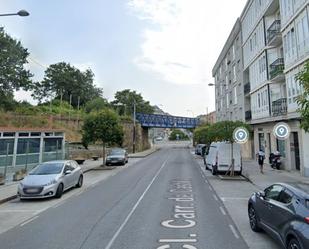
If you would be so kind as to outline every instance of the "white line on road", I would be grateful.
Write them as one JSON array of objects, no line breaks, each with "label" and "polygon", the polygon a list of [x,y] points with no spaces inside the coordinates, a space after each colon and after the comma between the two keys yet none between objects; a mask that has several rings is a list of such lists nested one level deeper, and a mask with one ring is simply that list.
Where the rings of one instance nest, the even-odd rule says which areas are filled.
[{"label": "white line on road", "polygon": [[223,202],[229,200],[248,200],[248,198],[242,197],[221,197],[221,199]]},{"label": "white line on road", "polygon": [[34,217],[26,221],[21,224],[20,223],[20,227],[22,227],[32,221],[39,217],[40,216],[34,216]]},{"label": "white line on road", "polygon": [[223,207],[221,206],[219,207],[221,212],[222,212],[223,215],[226,215],[226,213]]},{"label": "white line on road", "polygon": [[214,199],[217,201],[218,201],[218,197],[214,194],[213,195]]},{"label": "white line on road", "polygon": [[209,189],[212,191],[213,190],[211,186],[209,186]]},{"label": "white line on road", "polygon": [[64,201],[61,201],[53,206],[51,207],[56,208],[58,207],[64,203],[65,203],[66,200],[62,200]]},{"label": "white line on road", "polygon": [[236,230],[233,225],[230,224],[229,226],[233,233],[236,238],[239,239],[239,236],[237,232],[236,231]]},{"label": "white line on road", "polygon": [[114,235],[105,248],[106,249],[110,249],[124,227],[127,223],[130,218],[140,203],[150,188],[160,173],[161,171],[165,166],[168,160],[167,158],[166,160],[162,165],[155,175],[150,183],[145,190],[136,203],[133,207],[132,209],[124,221]]}]

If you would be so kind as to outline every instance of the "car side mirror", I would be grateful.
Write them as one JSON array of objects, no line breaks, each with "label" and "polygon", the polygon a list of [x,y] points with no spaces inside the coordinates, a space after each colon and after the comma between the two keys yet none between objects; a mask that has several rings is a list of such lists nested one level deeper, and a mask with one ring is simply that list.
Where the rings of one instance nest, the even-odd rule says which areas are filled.
[{"label": "car side mirror", "polygon": [[73,172],[71,170],[67,170],[63,173],[65,173],[65,175],[71,174]]}]

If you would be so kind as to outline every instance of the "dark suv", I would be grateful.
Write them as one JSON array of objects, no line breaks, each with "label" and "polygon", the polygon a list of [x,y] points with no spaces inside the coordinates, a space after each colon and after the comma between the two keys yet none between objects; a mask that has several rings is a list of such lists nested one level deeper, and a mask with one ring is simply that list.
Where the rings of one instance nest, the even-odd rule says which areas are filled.
[{"label": "dark suv", "polygon": [[251,229],[256,232],[263,230],[270,234],[274,238],[280,242],[283,248],[294,249],[308,249],[309,247],[309,185],[303,184],[292,184],[278,183],[270,186],[263,191],[254,193],[250,198],[248,204],[248,212]]}]

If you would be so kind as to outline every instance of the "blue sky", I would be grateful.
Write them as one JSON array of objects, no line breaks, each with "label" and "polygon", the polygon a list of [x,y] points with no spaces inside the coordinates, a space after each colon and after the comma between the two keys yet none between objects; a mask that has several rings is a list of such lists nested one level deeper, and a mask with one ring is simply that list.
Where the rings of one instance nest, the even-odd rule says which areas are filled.
[{"label": "blue sky", "polygon": [[[21,9],[26,9],[31,15],[23,18],[18,16],[6,17],[1,17],[0,23],[10,35],[20,40],[30,53],[29,68],[35,75],[35,80],[41,80],[44,74],[44,69],[50,64],[62,61],[68,62],[83,70],[90,67],[95,74],[95,84],[104,89],[104,96],[112,101],[115,91],[129,88],[137,91],[153,104],[160,105],[166,111],[174,115],[190,116],[205,113],[207,106],[209,111],[214,110],[214,89],[206,85],[212,81],[211,70],[234,23],[241,12],[246,0],[231,1],[227,0],[216,1],[200,0],[93,0],[89,1],[79,0],[0,0],[1,13],[15,12]],[[16,98],[30,100],[29,93],[20,92],[16,94]]]}]

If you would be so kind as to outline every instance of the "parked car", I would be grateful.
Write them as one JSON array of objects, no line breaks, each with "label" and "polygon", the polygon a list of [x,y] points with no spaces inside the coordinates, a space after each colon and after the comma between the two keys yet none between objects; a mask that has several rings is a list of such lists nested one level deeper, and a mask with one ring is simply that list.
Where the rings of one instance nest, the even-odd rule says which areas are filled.
[{"label": "parked car", "polygon": [[162,141],[163,139],[163,137],[159,136],[157,138],[156,136],[156,141]]},{"label": "parked car", "polygon": [[111,165],[126,165],[124,164],[128,163],[128,154],[126,150],[121,148],[115,148],[111,150],[108,155],[107,155],[105,164],[108,166]]},{"label": "parked car", "polygon": [[42,198],[53,197],[60,198],[65,190],[67,190],[73,187],[81,187],[83,183],[83,173],[81,168],[75,161],[71,160],[60,160],[56,161],[51,161],[40,164],[30,171],[26,177],[19,183],[18,187],[17,194],[21,199],[34,198]]},{"label": "parked car", "polygon": [[[213,175],[215,175],[218,173],[224,173],[230,170],[231,170],[232,156],[232,144],[228,142],[212,142],[209,148],[208,155],[206,152],[206,160],[205,158],[206,165],[206,169],[207,169],[211,170]],[[241,149],[239,144],[235,143],[233,145],[234,171],[234,172],[240,175],[241,175],[242,171],[242,166]]]},{"label": "parked car", "polygon": [[256,232],[263,230],[267,232],[281,244],[282,248],[291,249],[304,249],[309,248],[309,185],[305,184],[291,184],[277,183],[270,186],[263,191],[255,192],[250,198],[248,204],[248,212],[251,229]]},{"label": "parked car", "polygon": [[197,144],[195,148],[195,154],[198,155],[202,155],[202,148],[207,146],[204,144]]}]

